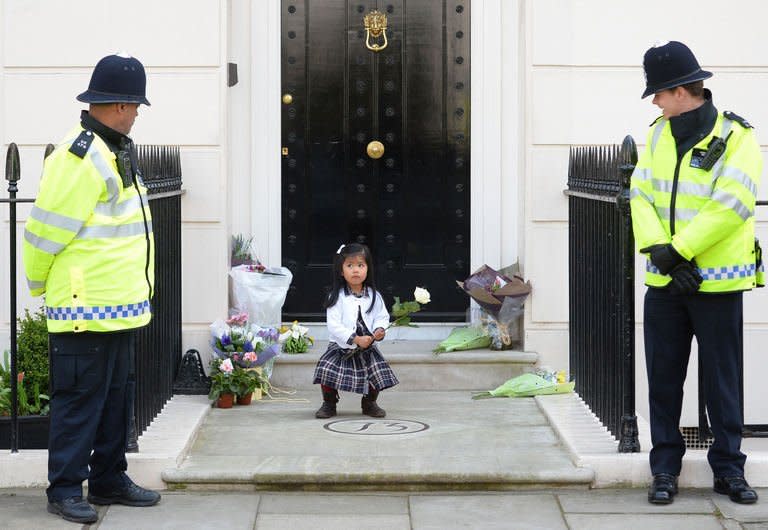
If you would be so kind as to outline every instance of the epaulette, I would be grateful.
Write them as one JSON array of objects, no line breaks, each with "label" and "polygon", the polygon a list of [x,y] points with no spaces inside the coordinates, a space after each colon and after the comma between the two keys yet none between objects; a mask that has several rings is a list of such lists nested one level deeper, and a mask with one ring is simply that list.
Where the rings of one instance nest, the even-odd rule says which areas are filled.
[{"label": "epaulette", "polygon": [[728,119],[736,122],[746,129],[753,128],[753,127],[747,120],[736,114],[730,111],[724,111],[723,116]]},{"label": "epaulette", "polygon": [[663,118],[663,115],[659,115],[654,121],[649,124],[649,128],[650,127],[656,124],[659,120]]},{"label": "epaulette", "polygon": [[84,158],[88,151],[90,146],[94,139],[94,133],[89,130],[83,130],[80,134],[75,140],[70,147],[69,151],[80,158]]}]

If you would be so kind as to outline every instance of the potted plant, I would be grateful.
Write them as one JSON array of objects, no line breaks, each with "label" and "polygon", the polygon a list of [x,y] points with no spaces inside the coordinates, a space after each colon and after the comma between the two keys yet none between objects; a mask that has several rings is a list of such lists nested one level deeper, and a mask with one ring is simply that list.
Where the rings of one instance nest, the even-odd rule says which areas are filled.
[{"label": "potted plant", "polygon": [[262,377],[260,368],[244,368],[236,367],[234,373],[234,377],[238,387],[237,394],[237,403],[240,405],[249,405],[256,393],[256,399],[260,399],[264,384]]},{"label": "potted plant", "polygon": [[211,387],[208,398],[217,402],[217,408],[231,408],[234,402],[234,398],[238,390],[238,385],[235,377],[233,374],[234,368],[230,359],[212,359]]},{"label": "potted plant", "polygon": [[[47,395],[49,375],[48,368],[48,334],[45,314],[42,308],[33,314],[26,310],[24,317],[18,319],[17,352],[17,399],[18,407],[17,414],[19,423],[18,446],[23,449],[47,449],[49,428],[48,405],[49,398]],[[0,361],[0,449],[10,449],[11,414],[10,362],[10,353],[6,351]]]}]

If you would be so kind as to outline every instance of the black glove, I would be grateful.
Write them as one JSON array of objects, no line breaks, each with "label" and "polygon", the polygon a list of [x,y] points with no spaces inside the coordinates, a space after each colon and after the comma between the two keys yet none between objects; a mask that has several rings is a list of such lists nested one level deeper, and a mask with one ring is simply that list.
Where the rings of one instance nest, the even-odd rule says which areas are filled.
[{"label": "black glove", "polygon": [[657,244],[641,249],[640,252],[649,253],[652,264],[658,268],[659,272],[663,275],[668,275],[678,265],[687,262],[674,248],[671,244]]},{"label": "black glove", "polygon": [[675,267],[670,273],[672,280],[668,286],[671,293],[677,295],[689,295],[694,294],[698,291],[703,279],[698,270],[693,264],[684,261]]}]

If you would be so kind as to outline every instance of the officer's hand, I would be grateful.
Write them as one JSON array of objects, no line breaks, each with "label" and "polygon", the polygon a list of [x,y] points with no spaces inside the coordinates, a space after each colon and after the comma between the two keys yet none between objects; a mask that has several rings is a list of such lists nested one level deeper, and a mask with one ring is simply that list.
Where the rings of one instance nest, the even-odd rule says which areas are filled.
[{"label": "officer's hand", "polygon": [[678,265],[685,262],[684,258],[677,252],[671,244],[657,244],[641,249],[640,252],[649,253],[652,264],[657,267],[662,275],[667,275]]},{"label": "officer's hand", "polygon": [[670,273],[672,280],[669,285],[669,289],[672,294],[681,295],[689,295],[694,294],[698,291],[703,279],[697,269],[690,262],[683,262],[675,267]]}]

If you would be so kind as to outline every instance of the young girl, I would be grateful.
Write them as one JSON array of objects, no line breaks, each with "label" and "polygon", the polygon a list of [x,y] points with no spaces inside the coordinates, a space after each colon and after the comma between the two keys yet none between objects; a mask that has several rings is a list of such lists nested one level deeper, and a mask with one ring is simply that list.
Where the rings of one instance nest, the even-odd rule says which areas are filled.
[{"label": "young girl", "polygon": [[328,349],[320,358],[315,369],[314,383],[322,386],[323,404],[314,416],[323,419],[335,416],[339,390],[354,392],[363,395],[361,402],[363,414],[379,418],[385,417],[386,412],[377,405],[376,400],[380,391],[398,384],[398,379],[374,343],[383,339],[389,320],[389,315],[380,293],[376,292],[371,252],[366,245],[354,243],[341,246],[334,257],[333,274],[333,286],[325,301],[329,339]]}]

